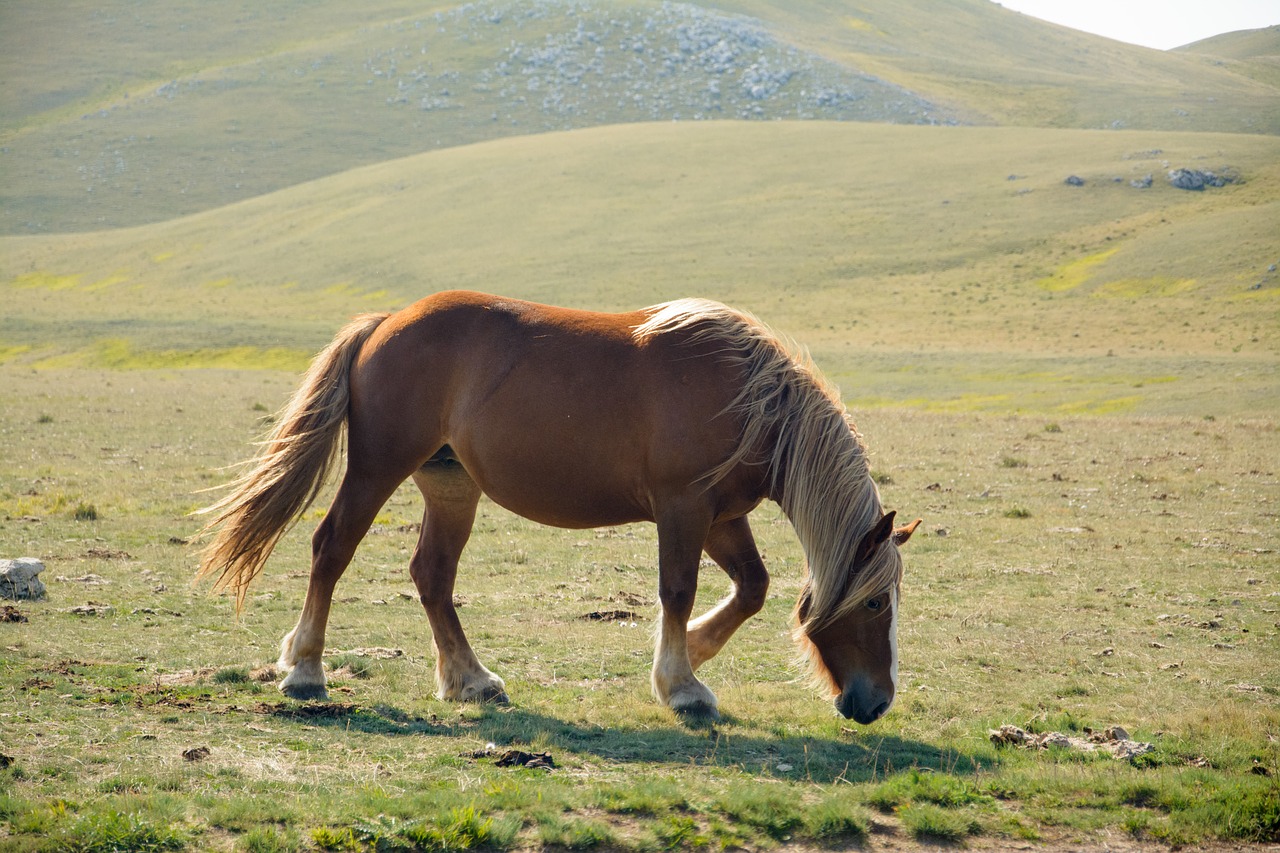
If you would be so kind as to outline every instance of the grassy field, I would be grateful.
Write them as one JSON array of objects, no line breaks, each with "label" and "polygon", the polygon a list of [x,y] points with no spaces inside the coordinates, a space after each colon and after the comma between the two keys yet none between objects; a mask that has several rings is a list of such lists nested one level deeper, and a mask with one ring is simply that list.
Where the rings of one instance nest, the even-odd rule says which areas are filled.
[{"label": "grassy field", "polygon": [[[48,599],[10,604],[0,625],[0,850],[456,851],[679,850],[1218,848],[1280,842],[1280,422],[1280,111],[1270,29],[1158,53],[1052,27],[982,0],[911,2],[503,3],[105,3],[14,1],[0,5],[0,554],[43,558]],[[422,509],[411,487],[388,502],[340,585],[328,636],[329,701],[285,701],[272,662],[303,601],[316,508],[282,542],[237,620],[232,602],[195,585],[197,508],[213,501],[316,352],[353,313],[394,309],[443,288],[469,288],[606,311],[696,294],[746,308],[808,346],[856,414],[887,507],[925,521],[908,546],[900,634],[903,685],[890,715],[867,729],[844,721],[800,675],[788,619],[803,576],[802,551],[775,505],[752,518],[774,580],[767,605],[702,672],[725,714],[714,726],[679,720],[648,695],[657,584],[653,528],[552,531],[484,503],[458,581],[459,612],[484,663],[507,680],[510,707],[458,706],[433,699],[430,633],[406,570]],[[1153,750],[1129,761],[1099,750],[998,748],[987,735],[1002,724],[1084,738],[1119,725]],[[1166,180],[1180,167],[1230,175],[1229,185],[1187,193]],[[729,582],[708,563],[698,608],[724,596]],[[548,754],[552,768],[498,765],[509,750]]]},{"label": "grassy field", "polygon": [[[853,403],[892,402],[957,411],[1120,412],[1171,415],[1274,414],[1280,338],[1280,275],[1267,270],[1280,259],[1280,144],[1274,137],[1004,128],[929,128],[824,122],[631,125],[496,141],[386,163],[199,215],[136,229],[64,235],[0,238],[1,351],[13,363],[88,367],[302,365],[353,312],[401,306],[435,290],[463,287],[594,308],[623,309],[695,293],[749,308],[812,347]],[[1245,182],[1197,194],[1175,189],[1163,179],[1168,168],[1235,169]],[[1128,181],[1154,174],[1153,187],[1135,190]],[[1082,188],[1062,183],[1072,173],[1087,180]]]},{"label": "grassy field", "polygon": [[[430,635],[405,570],[419,504],[408,488],[389,503],[340,586],[330,632],[331,702],[284,702],[270,682],[278,638],[293,625],[304,589],[310,519],[284,540],[239,622],[230,601],[193,586],[192,511],[291,388],[283,371],[0,368],[8,402],[0,415],[0,538],[6,552],[44,558],[49,599],[18,606],[29,622],[0,625],[0,753],[0,847],[11,849],[219,849],[435,849],[568,847],[646,850],[958,840],[987,845],[1275,840],[1280,820],[1280,683],[1274,666],[1280,587],[1275,559],[1278,432],[1274,420],[983,415],[876,408],[860,413],[887,506],[927,520],[908,550],[901,697],[885,721],[864,730],[836,717],[825,699],[799,681],[786,631],[802,572],[800,547],[774,506],[758,510],[755,526],[775,578],[767,607],[704,672],[727,716],[713,727],[683,725],[647,695],[656,590],[652,528],[563,532],[539,527],[484,504],[458,588],[462,615],[484,660],[508,680],[510,708],[459,707],[432,699]],[[986,731],[1003,724],[1075,734],[1119,724],[1156,751],[1133,762],[1063,750],[1028,752],[993,747]],[[483,750],[550,752],[554,771],[502,768]],[[708,568],[699,601],[714,602],[727,585]]]}]

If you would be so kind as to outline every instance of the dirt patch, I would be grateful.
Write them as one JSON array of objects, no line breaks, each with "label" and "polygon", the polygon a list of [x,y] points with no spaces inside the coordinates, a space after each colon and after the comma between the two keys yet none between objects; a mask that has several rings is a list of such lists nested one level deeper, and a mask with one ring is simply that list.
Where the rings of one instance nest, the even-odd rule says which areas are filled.
[{"label": "dirt patch", "polygon": [[172,673],[157,674],[154,680],[156,685],[165,686],[180,686],[193,685],[205,681],[218,671],[212,667],[206,667],[192,670],[183,670]]},{"label": "dirt patch", "polygon": [[603,610],[599,611],[595,611],[579,616],[579,620],[589,621],[612,622],[632,622],[640,618],[636,612],[628,610]]},{"label": "dirt patch", "polygon": [[283,673],[273,664],[267,664],[267,665],[251,670],[249,674],[252,681],[263,683],[268,682],[272,682],[282,677]]},{"label": "dirt patch", "polygon": [[360,657],[366,657],[379,660],[395,659],[405,655],[405,650],[379,647],[364,647],[347,650],[332,650],[326,649],[324,653],[325,657],[332,657],[344,655],[350,655]]},{"label": "dirt patch", "polygon": [[64,611],[73,615],[82,616],[90,616],[95,617],[111,615],[115,611],[112,606],[96,602],[89,602],[89,603],[71,608]]},{"label": "dirt patch", "polygon": [[191,762],[201,761],[210,756],[211,750],[207,747],[201,746],[184,750],[182,753],[184,760]]},{"label": "dirt patch", "polygon": [[122,550],[95,547],[89,549],[84,552],[84,557],[96,559],[117,560],[121,559],[128,560],[134,559],[132,555]]},{"label": "dirt patch", "polygon": [[322,702],[301,704],[296,704],[282,701],[275,703],[258,702],[253,709],[255,713],[287,719],[311,719],[340,718],[352,715],[361,709],[356,703],[326,703]]}]

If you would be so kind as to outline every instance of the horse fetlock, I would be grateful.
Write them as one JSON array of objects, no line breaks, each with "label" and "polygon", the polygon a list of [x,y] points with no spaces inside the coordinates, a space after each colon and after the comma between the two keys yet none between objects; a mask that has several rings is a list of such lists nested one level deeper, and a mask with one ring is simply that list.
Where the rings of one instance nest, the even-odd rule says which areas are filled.
[{"label": "horse fetlock", "polygon": [[287,672],[293,669],[297,661],[296,655],[294,649],[294,638],[297,632],[297,628],[294,628],[281,640],[280,653],[277,663],[277,668],[283,671]]}]

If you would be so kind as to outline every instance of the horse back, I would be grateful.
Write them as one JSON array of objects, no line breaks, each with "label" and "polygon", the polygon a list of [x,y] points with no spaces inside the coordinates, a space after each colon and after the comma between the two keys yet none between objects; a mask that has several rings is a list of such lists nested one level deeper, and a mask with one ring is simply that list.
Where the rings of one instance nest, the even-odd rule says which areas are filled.
[{"label": "horse back", "polygon": [[[559,526],[580,527],[652,519],[657,502],[705,488],[703,477],[732,454],[741,428],[726,410],[740,385],[733,366],[717,357],[714,342],[696,342],[679,330],[638,340],[633,330],[650,316],[644,311],[614,314],[573,310],[467,292],[449,292],[428,297],[387,319],[362,351],[352,381],[352,454],[368,434],[375,444],[398,446],[424,462],[446,444],[486,494],[519,514]],[[714,497],[726,510],[752,506],[759,496],[743,497]]]}]

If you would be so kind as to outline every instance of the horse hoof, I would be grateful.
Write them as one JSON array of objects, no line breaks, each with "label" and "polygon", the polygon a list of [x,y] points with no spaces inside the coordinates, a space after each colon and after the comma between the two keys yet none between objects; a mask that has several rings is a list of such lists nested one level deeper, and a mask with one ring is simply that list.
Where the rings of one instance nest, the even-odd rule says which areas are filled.
[{"label": "horse hoof", "polygon": [[486,688],[477,696],[475,701],[485,704],[491,704],[504,706],[509,705],[509,698],[504,689],[496,686],[491,686]]},{"label": "horse hoof", "polygon": [[705,722],[714,722],[719,720],[721,716],[717,708],[713,705],[703,702],[696,702],[677,708],[673,709],[678,716],[688,721]]},{"label": "horse hoof", "polygon": [[325,685],[293,685],[282,683],[278,689],[288,698],[300,701],[317,700],[325,700],[329,698]]}]

